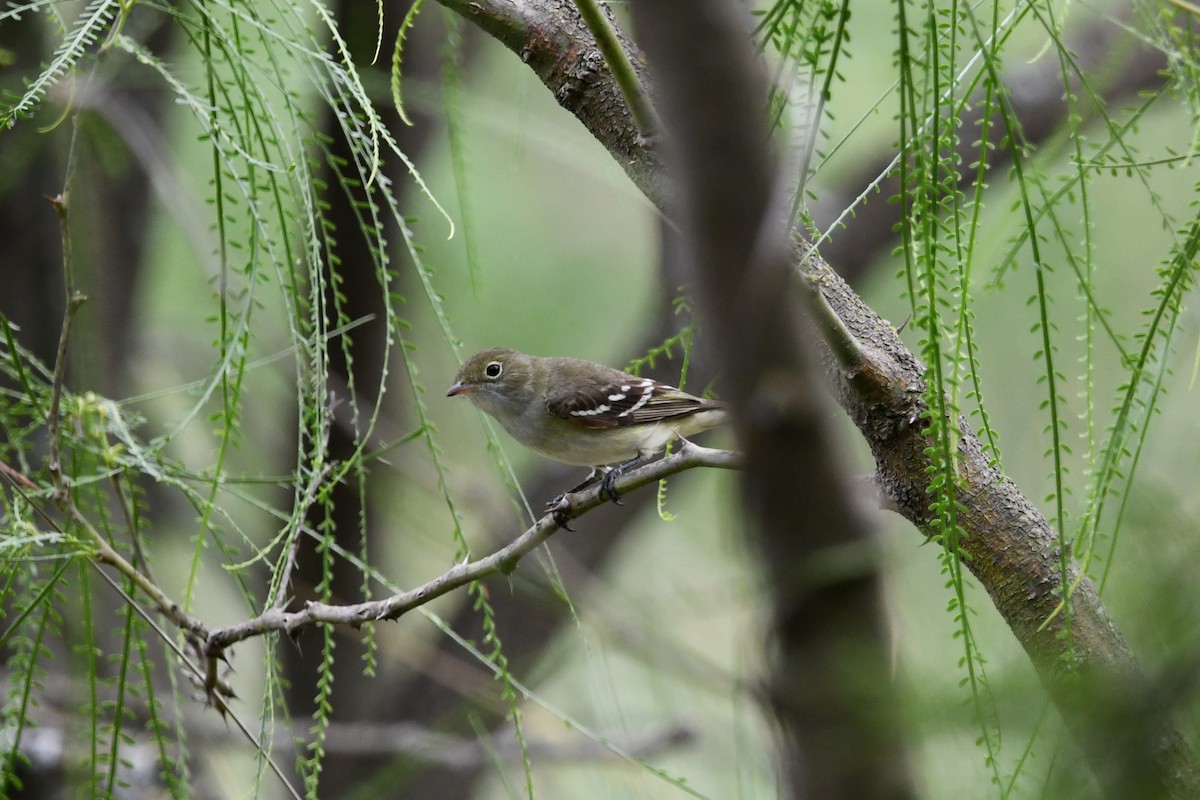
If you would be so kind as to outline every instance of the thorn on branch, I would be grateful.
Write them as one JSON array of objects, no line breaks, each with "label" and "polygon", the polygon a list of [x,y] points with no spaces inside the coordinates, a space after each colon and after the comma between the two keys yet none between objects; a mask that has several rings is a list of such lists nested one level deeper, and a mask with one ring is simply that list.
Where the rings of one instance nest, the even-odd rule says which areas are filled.
[{"label": "thorn on branch", "polygon": [[296,617],[291,617],[285,624],[284,630],[291,641],[298,651],[301,651],[300,640],[300,635],[303,629],[303,626]]},{"label": "thorn on branch", "polygon": [[65,194],[61,193],[52,196],[46,195],[45,198],[61,221],[65,221],[68,213],[68,204]]},{"label": "thorn on branch", "polygon": [[546,511],[551,514],[554,522],[558,527],[564,530],[574,532],[574,529],[569,526],[569,522],[575,515],[574,510],[568,498],[571,493],[563,493],[548,503],[547,502]]},{"label": "thorn on branch", "polygon": [[[232,666],[223,650],[209,655],[204,661],[206,666],[203,681],[198,680],[193,674],[189,672],[189,677],[196,686],[203,691],[206,704],[215,707],[223,718],[229,709],[224,700],[238,697],[236,693],[220,672],[220,663],[226,664],[225,675],[232,673]],[[193,648],[199,651],[201,647],[200,642],[193,642]]]}]

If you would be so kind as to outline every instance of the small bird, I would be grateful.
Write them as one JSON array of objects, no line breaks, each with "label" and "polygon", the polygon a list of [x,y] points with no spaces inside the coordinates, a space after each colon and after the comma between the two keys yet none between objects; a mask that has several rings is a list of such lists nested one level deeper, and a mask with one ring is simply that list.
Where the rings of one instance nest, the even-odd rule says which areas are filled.
[{"label": "small bird", "polygon": [[491,348],[475,354],[464,362],[446,396],[466,396],[473,404],[496,419],[505,430],[524,446],[555,461],[593,469],[586,480],[570,492],[581,490],[603,474],[602,493],[619,503],[613,483],[623,471],[643,462],[673,440],[691,436],[728,421],[723,403],[699,398],[674,387],[583,359],[533,356],[507,348]]}]

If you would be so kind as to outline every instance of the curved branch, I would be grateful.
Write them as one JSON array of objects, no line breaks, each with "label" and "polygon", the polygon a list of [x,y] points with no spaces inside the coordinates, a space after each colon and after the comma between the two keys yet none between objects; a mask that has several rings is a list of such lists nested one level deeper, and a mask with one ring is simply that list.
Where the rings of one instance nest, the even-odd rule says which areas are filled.
[{"label": "curved branch", "polygon": [[[599,484],[566,497],[510,544],[482,558],[458,564],[439,576],[416,588],[374,601],[343,605],[312,602],[295,611],[273,608],[254,618],[209,632],[205,638],[204,653],[212,661],[219,659],[225,649],[240,641],[270,632],[285,632],[293,637],[304,627],[320,624],[346,624],[356,627],[368,623],[397,619],[404,614],[458,588],[496,573],[510,574],[522,558],[534,550],[568,522],[606,503]],[[625,473],[615,483],[616,490],[625,493],[683,471],[699,467],[740,468],[740,453],[701,447],[685,441],[677,453]]]}]

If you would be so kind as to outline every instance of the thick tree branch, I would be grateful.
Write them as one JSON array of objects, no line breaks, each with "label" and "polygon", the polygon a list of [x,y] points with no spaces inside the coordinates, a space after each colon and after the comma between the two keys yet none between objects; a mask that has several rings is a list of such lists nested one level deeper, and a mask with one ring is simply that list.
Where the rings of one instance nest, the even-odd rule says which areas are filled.
[{"label": "thick tree branch", "polygon": [[[1200,778],[1188,747],[1167,721],[1147,722],[1152,693],[1131,653],[1105,611],[1093,584],[1071,563],[1066,578],[1075,588],[1071,596],[1070,632],[1064,630],[1065,615],[1054,613],[1062,594],[1058,538],[1038,508],[988,460],[965,418],[947,421],[959,427],[962,490],[960,520],[966,564],[983,585],[1031,659],[1047,690],[1087,753],[1092,767],[1114,796],[1200,796]],[[803,240],[796,241],[791,260],[816,304],[832,311],[824,329],[843,357],[827,359],[826,370],[839,401],[863,434],[876,459],[878,484],[895,508],[927,535],[932,533],[928,494],[929,442],[925,435],[924,366],[900,339],[895,329],[865,304]],[[533,46],[537,54],[536,72],[561,101],[572,76],[560,64],[590,63],[600,58],[569,0],[442,0],[443,4],[478,22],[524,58]],[[636,126],[625,112],[623,132],[611,112],[593,113],[575,101],[568,107],[619,161],[648,198],[662,206],[661,177],[628,167],[629,143],[637,138]],[[1100,743],[1095,735],[1094,706],[1102,697],[1120,718],[1143,720]],[[617,87],[604,88],[605,75],[596,75],[588,88],[588,97],[619,97]],[[640,55],[632,54],[633,64],[643,63]]]}]

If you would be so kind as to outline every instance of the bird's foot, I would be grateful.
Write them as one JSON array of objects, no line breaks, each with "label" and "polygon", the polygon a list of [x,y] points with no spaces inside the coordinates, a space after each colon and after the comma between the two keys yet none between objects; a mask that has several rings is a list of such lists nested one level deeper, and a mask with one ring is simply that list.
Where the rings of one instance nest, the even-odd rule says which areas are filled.
[{"label": "bird's foot", "polygon": [[604,475],[601,481],[600,494],[601,499],[607,498],[617,505],[623,505],[619,498],[619,494],[616,490],[615,485],[615,481],[620,477],[623,472],[623,467],[618,467],[611,470]]},{"label": "bird's foot", "polygon": [[639,455],[631,459],[615,466],[605,473],[601,481],[600,495],[601,499],[610,499],[615,505],[624,505],[620,500],[615,485],[616,481],[629,470],[640,466],[648,461],[650,457]]}]

